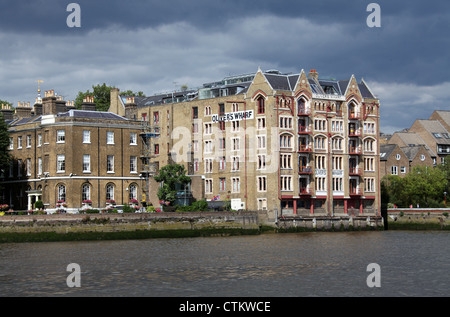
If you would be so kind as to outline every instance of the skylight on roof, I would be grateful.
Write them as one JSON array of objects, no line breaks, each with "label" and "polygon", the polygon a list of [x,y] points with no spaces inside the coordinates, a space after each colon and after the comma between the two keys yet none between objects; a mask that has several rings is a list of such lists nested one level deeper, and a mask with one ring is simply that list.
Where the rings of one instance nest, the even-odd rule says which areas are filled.
[{"label": "skylight on roof", "polygon": [[432,133],[435,138],[442,138],[441,134],[439,133]]}]

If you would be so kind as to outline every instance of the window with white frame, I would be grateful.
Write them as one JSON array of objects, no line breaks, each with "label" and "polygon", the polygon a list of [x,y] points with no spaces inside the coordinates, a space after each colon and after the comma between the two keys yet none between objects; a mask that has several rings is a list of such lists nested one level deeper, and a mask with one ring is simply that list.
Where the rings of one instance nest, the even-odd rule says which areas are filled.
[{"label": "window with white frame", "polygon": [[18,144],[17,148],[20,149],[22,149],[22,136],[18,136]]},{"label": "window with white frame", "polygon": [[42,146],[42,134],[38,134],[37,137],[37,145],[38,147]]},{"label": "window with white frame", "polygon": [[26,146],[27,148],[31,148],[31,135],[27,135],[26,138]]},{"label": "window with white frame", "polygon": [[267,199],[265,198],[258,198],[257,201],[257,206],[258,210],[267,210]]},{"label": "window with white frame", "polygon": [[137,156],[130,156],[130,173],[137,173]]},{"label": "window with white frame", "polygon": [[280,187],[281,191],[292,191],[292,176],[286,176],[282,175],[284,176],[280,176]]},{"label": "window with white frame", "polygon": [[286,134],[282,134],[280,137],[280,148],[285,149],[292,149],[293,144],[292,139],[293,139],[292,135]]},{"label": "window with white frame", "polygon": [[194,159],[193,166],[194,172],[198,172],[199,170],[199,159]]},{"label": "window with white frame", "polygon": [[364,146],[364,151],[367,152],[375,152],[376,149],[375,144],[375,140],[371,139],[365,139],[363,144]]},{"label": "window with white frame", "polygon": [[42,159],[40,156],[38,159],[38,175],[42,175]]},{"label": "window with white frame", "polygon": [[209,140],[205,141],[205,146],[204,153],[212,153],[213,151],[213,145],[212,140]]},{"label": "window with white frame", "polygon": [[314,130],[317,131],[326,131],[326,120],[324,119],[315,119],[314,122]]},{"label": "window with white frame", "polygon": [[364,170],[367,171],[375,171],[375,159],[373,158],[364,158]]},{"label": "window with white frame", "polygon": [[257,138],[257,148],[260,149],[265,149],[266,147],[266,136],[264,135],[258,135]]},{"label": "window with white frame", "polygon": [[233,156],[232,158],[231,156],[232,162],[231,170],[234,171],[239,171],[239,156]]},{"label": "window with white frame", "polygon": [[315,168],[318,169],[326,169],[326,156],[324,155],[317,155],[315,158]]},{"label": "window with white frame", "polygon": [[333,170],[343,170],[343,157],[341,156],[333,156],[332,159],[332,166]]},{"label": "window with white frame", "polygon": [[292,154],[286,154],[282,153],[284,154],[280,154],[280,168],[283,169],[292,169]]},{"label": "window with white frame", "polygon": [[327,190],[326,183],[326,177],[316,177],[315,180],[315,190],[318,191],[322,191],[322,192]]},{"label": "window with white frame", "polygon": [[57,130],[57,138],[56,142],[59,143],[65,143],[65,130]]},{"label": "window with white frame", "polygon": [[133,132],[130,132],[130,145],[137,145],[137,133]]},{"label": "window with white frame", "polygon": [[261,155],[257,155],[257,169],[260,170],[264,170],[266,167],[266,155],[264,154],[259,154]]},{"label": "window with white frame", "polygon": [[282,116],[278,119],[280,119],[279,126],[282,129],[292,129],[293,127],[293,118],[291,117]]},{"label": "window with white frame", "polygon": [[257,118],[257,129],[260,130],[265,129],[266,127],[266,121],[265,117],[259,117],[261,118]]},{"label": "window with white frame", "polygon": [[366,122],[365,124],[364,122],[364,133],[367,134],[373,134],[377,133],[375,131],[375,123],[370,122]]},{"label": "window with white frame", "polygon": [[212,123],[205,123],[204,128],[204,133],[205,135],[209,135],[212,134]]},{"label": "window with white frame", "polygon": [[333,177],[333,191],[336,192],[343,192],[343,178],[341,177]]},{"label": "window with white frame", "polygon": [[114,194],[115,188],[113,184],[107,184],[106,189],[106,200],[114,200]]},{"label": "window with white frame", "polygon": [[134,199],[137,199],[137,185],[135,184],[131,184],[129,187],[129,199],[130,201]]},{"label": "window with white frame", "polygon": [[61,184],[57,186],[57,201],[66,201],[66,189],[65,185]]},{"label": "window with white frame", "polygon": [[326,138],[322,136],[318,136],[314,138],[314,146],[315,150],[325,150],[327,149],[326,145]]},{"label": "window with white frame", "polygon": [[365,191],[368,192],[375,192],[375,178],[366,178],[364,179],[365,187]]},{"label": "window with white frame", "polygon": [[65,172],[65,155],[57,155],[57,172]]},{"label": "window with white frame", "polygon": [[83,157],[83,172],[86,173],[90,173],[91,169],[90,168],[90,155],[88,154],[84,154]]},{"label": "window with white frame", "polygon": [[110,173],[114,173],[114,155],[107,155],[107,172]]},{"label": "window with white frame", "polygon": [[391,166],[391,174],[394,175],[398,175],[398,166]]},{"label": "window with white frame", "polygon": [[87,144],[91,143],[90,134],[91,136],[90,131],[91,130],[83,130],[83,143]]},{"label": "window with white frame", "polygon": [[226,160],[225,156],[223,156],[219,158],[219,170],[225,170],[226,166]]},{"label": "window with white frame", "polygon": [[240,138],[233,138],[231,139],[232,143],[232,147],[231,150],[234,151],[236,151],[240,149]]},{"label": "window with white frame", "polygon": [[206,194],[210,194],[213,193],[213,180],[211,179],[205,179],[205,192]]},{"label": "window with white frame", "polygon": [[205,173],[212,173],[213,171],[213,159],[211,158],[207,158],[206,160],[205,158],[204,165]]},{"label": "window with white frame", "polygon": [[332,150],[343,150],[344,146],[344,139],[339,137],[337,137],[332,139]]},{"label": "window with white frame", "polygon": [[342,133],[344,131],[343,126],[343,121],[341,120],[334,120],[332,121],[331,122],[331,132],[340,133]]},{"label": "window with white frame", "polygon": [[91,195],[90,186],[89,184],[83,184],[82,189],[82,201],[89,200],[91,199]]},{"label": "window with white frame", "polygon": [[26,161],[26,174],[27,176],[31,176],[31,158],[27,158]]},{"label": "window with white frame", "polygon": [[240,191],[240,178],[238,177],[233,177],[231,178],[232,188],[232,193],[239,193]]},{"label": "window with white frame", "polygon": [[406,172],[406,167],[405,166],[401,166],[400,168],[400,172],[403,174],[407,173]]},{"label": "window with white frame", "polygon": [[10,137],[9,140],[9,149],[12,150],[14,149],[14,142],[13,137]]},{"label": "window with white frame", "polygon": [[234,121],[230,122],[232,123],[231,128],[232,126],[232,132],[239,132],[240,125],[240,121]]},{"label": "window with white frame", "polygon": [[266,192],[267,188],[267,177],[265,176],[257,176],[257,191],[260,192]]},{"label": "window with white frame", "polygon": [[222,191],[226,191],[226,178],[222,177],[220,178],[219,179],[219,191],[224,192]]},{"label": "window with white frame", "polygon": [[107,144],[114,144],[114,132],[112,131],[107,131]]}]

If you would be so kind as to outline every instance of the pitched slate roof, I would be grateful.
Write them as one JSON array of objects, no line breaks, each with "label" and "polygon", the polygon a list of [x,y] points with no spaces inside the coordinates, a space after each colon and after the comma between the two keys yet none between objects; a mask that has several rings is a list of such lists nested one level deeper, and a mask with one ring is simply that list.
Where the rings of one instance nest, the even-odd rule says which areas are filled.
[{"label": "pitched slate roof", "polygon": [[66,117],[87,118],[100,119],[117,120],[129,120],[112,112],[93,111],[83,110],[77,110],[73,109],[63,113],[58,113],[57,116],[60,117]]},{"label": "pitched slate roof", "polygon": [[380,145],[380,160],[382,161],[386,161],[395,149],[398,146],[395,144],[384,144]]}]

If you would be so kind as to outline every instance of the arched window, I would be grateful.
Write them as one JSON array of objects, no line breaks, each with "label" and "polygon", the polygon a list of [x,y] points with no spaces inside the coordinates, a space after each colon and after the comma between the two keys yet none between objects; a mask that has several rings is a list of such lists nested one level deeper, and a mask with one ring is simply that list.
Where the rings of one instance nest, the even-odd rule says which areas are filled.
[{"label": "arched window", "polygon": [[322,136],[317,136],[314,140],[314,146],[315,150],[325,150],[327,149],[326,146],[327,145],[326,138]]},{"label": "arched window", "polygon": [[60,183],[57,187],[57,200],[60,201],[66,201],[66,189],[65,185],[61,184]]},{"label": "arched window", "polygon": [[280,148],[290,148],[290,150],[293,146],[292,137],[292,135],[287,134],[283,134],[281,135],[280,136]]},{"label": "arched window", "polygon": [[299,98],[297,102],[298,108],[298,113],[301,114],[306,114],[306,104],[304,99],[303,98]]},{"label": "arched window", "polygon": [[106,200],[114,200],[114,185],[112,184],[107,184],[106,189]]},{"label": "arched window", "polygon": [[137,185],[135,184],[131,184],[129,187],[129,200],[131,201],[133,199],[137,199]]},{"label": "arched window", "polygon": [[258,114],[264,114],[265,112],[265,98],[263,96],[259,96],[257,100]]},{"label": "arched window", "polygon": [[90,186],[89,184],[83,184],[82,189],[82,201],[89,200],[91,199],[91,195]]}]

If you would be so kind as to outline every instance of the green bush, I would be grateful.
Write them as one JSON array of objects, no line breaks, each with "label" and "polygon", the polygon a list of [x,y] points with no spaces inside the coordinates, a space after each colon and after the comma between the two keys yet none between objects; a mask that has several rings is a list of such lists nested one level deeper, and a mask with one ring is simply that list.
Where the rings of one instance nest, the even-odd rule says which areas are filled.
[{"label": "green bush", "polygon": [[135,209],[126,204],[125,204],[123,208],[123,213],[134,213],[135,211]]},{"label": "green bush", "polygon": [[90,214],[99,213],[99,210],[97,209],[87,209],[85,212],[85,213]]},{"label": "green bush", "polygon": [[38,209],[42,209],[44,208],[44,204],[41,200],[37,200],[35,203],[35,208]]}]

